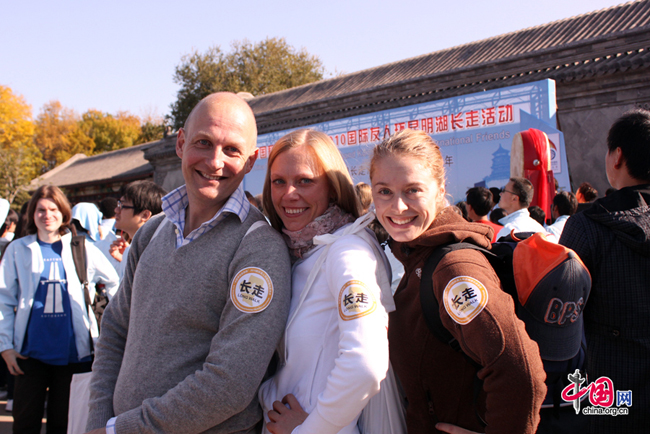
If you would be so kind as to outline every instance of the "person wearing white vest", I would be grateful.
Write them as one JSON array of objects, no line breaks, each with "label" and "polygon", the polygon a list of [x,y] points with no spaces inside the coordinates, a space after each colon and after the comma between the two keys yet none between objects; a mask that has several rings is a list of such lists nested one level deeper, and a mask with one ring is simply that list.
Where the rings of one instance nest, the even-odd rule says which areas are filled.
[{"label": "person wearing white vest", "polygon": [[[403,425],[394,427],[377,415],[387,418],[389,414],[382,410],[369,417],[360,415],[377,394],[389,368],[387,332],[388,312],[395,309],[390,288],[390,266],[373,233],[365,227],[375,218],[373,212],[359,217],[359,205],[351,179],[340,154],[327,135],[313,130],[297,130],[283,137],[274,146],[269,158],[264,194],[264,207],[274,228],[283,233],[292,257],[292,301],[284,338],[280,348],[280,367],[277,373],[260,387],[259,395],[265,418],[264,433],[283,434],[385,432],[403,433]],[[394,409],[400,419],[398,405]]]},{"label": "person wearing white vest", "polygon": [[509,235],[513,229],[515,233],[520,232],[540,232],[547,233],[545,228],[533,219],[530,216],[528,209],[533,198],[534,188],[531,182],[526,178],[512,177],[508,182],[501,193],[499,204],[500,208],[506,211],[509,214],[498,221],[503,227],[496,236],[496,240]]},{"label": "person wearing white vest", "polygon": [[555,236],[558,241],[560,239],[565,225],[568,219],[577,212],[578,204],[576,197],[572,192],[558,192],[554,198],[553,203],[551,208],[552,212],[552,216],[554,220],[553,224],[546,226],[546,230]]}]

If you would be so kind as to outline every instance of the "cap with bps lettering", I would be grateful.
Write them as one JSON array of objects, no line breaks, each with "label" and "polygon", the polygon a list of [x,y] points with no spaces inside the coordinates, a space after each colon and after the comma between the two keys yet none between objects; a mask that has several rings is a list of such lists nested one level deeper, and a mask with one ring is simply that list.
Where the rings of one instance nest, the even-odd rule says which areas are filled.
[{"label": "cap with bps lettering", "polygon": [[577,354],[581,346],[583,325],[583,310],[591,291],[591,276],[584,264],[573,250],[547,240],[542,233],[537,233],[518,244],[513,253],[513,265],[515,282],[519,299],[518,316],[525,324],[528,334],[539,346],[541,358],[552,361],[569,360]]}]

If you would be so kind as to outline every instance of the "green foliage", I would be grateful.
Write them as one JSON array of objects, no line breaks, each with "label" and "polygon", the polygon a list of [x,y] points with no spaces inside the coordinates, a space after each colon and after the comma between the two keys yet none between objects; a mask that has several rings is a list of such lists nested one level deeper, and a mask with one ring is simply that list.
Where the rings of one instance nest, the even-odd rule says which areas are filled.
[{"label": "green foliage", "polygon": [[269,38],[254,45],[247,40],[233,43],[233,51],[228,57],[228,63],[231,73],[229,77],[231,90],[235,92],[249,92],[256,96],[279,91],[317,81],[323,78],[324,69],[320,60],[303,49],[297,51],[282,38]]},{"label": "green foliage", "polygon": [[31,161],[34,161],[34,157],[38,158],[39,154],[33,155],[34,151],[39,152],[34,148],[22,148],[0,148],[0,173],[3,173],[0,177],[0,197],[5,198],[11,203],[20,192],[33,178],[34,170],[31,170]]},{"label": "green foliage", "polygon": [[163,121],[157,121],[150,120],[144,121],[141,125],[141,129],[139,138],[137,143],[145,143],[154,141],[162,139],[164,135],[164,131],[165,127]]},{"label": "green foliage", "polygon": [[284,38],[269,38],[255,44],[246,40],[233,42],[231,52],[224,54],[218,46],[211,47],[203,55],[197,51],[182,57],[181,64],[175,68],[174,81],[182,86],[177,95],[177,101],[171,105],[171,118],[175,129],[181,128],[192,109],[201,99],[210,94],[218,91],[247,92],[257,96],[282,90],[321,80],[325,71],[320,59],[303,49],[297,50],[289,45]]}]

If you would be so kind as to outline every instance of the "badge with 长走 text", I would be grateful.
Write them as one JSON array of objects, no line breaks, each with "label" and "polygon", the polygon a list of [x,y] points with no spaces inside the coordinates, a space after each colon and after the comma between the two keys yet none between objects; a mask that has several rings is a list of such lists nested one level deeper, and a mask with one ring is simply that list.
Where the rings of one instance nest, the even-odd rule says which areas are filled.
[{"label": "badge with \u957f\u8d70 text", "polygon": [[463,325],[470,323],[484,308],[488,301],[488,293],[484,285],[478,280],[468,276],[459,276],[449,281],[443,292],[443,303],[446,310],[450,317],[457,323]]},{"label": "badge with \u957f\u8d70 text", "polygon": [[270,277],[264,270],[254,267],[250,267],[239,271],[233,280],[231,285],[230,292],[231,299],[236,308],[241,311],[247,313],[255,313],[263,311],[271,302],[273,295],[273,285]]},{"label": "badge with \u957f\u8d70 text", "polygon": [[340,291],[339,296],[339,313],[341,318],[347,321],[362,317],[370,314],[376,310],[377,304],[374,295],[366,286],[363,282],[356,280],[351,280],[344,285]]}]

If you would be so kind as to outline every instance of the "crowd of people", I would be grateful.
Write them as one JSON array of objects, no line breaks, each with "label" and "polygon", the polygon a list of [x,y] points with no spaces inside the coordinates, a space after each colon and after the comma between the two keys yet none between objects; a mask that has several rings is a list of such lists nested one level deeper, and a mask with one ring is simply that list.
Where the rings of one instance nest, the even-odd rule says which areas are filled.
[{"label": "crowd of people", "polygon": [[[168,193],[149,180],[126,184],[117,198],[72,206],[61,190],[49,185],[35,190],[21,217],[0,200],[3,257],[0,266],[0,352],[15,383],[13,394],[14,433],[39,433],[47,398],[47,433],[66,433],[69,414],[81,412],[88,433],[379,433],[635,433],[650,427],[650,290],[650,113],[640,110],[626,114],[613,125],[608,136],[607,177],[615,191],[595,201],[593,186],[583,185],[577,194],[557,190],[548,216],[531,206],[536,189],[527,178],[512,177],[502,189],[470,188],[462,204],[448,204],[444,161],[436,143],[423,131],[403,130],[375,146],[370,163],[370,184],[354,184],[338,149],[326,134],[305,128],[280,137],[271,150],[261,198],[246,193],[240,183],[256,162],[257,127],[249,105],[232,93],[215,93],[199,102],[178,134],[176,146],[186,184]],[[564,247],[590,272],[581,280],[562,277],[582,301],[559,313],[572,328],[551,335],[552,353],[519,315],[524,302],[506,291],[506,281],[485,254],[502,241],[518,241],[531,234]],[[574,368],[592,381],[606,376],[617,390],[632,391],[629,414],[616,417],[578,415],[572,402],[558,398]],[[88,403],[70,399],[70,385],[75,374],[91,372]],[[561,301],[563,290],[535,283],[535,297]],[[434,299],[433,315],[444,335],[433,327],[424,296]],[[586,210],[577,212],[582,201],[591,202]],[[560,364],[562,376],[550,375]]]}]

